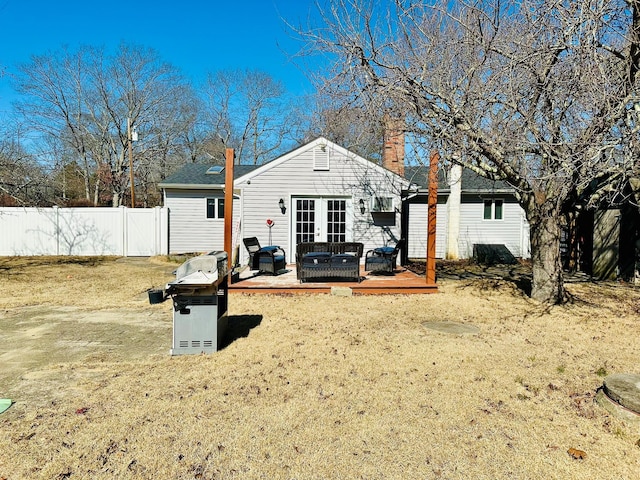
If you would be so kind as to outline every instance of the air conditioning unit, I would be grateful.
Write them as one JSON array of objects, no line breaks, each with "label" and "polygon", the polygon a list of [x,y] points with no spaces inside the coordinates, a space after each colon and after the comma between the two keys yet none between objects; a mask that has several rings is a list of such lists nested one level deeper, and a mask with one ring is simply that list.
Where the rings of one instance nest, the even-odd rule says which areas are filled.
[{"label": "air conditioning unit", "polygon": [[393,197],[376,197],[371,197],[371,208],[370,210],[373,224],[377,226],[395,226],[396,222],[396,216],[393,204]]},{"label": "air conditioning unit", "polygon": [[380,197],[376,196],[371,198],[371,205],[370,212],[394,212],[393,205],[393,197]]}]

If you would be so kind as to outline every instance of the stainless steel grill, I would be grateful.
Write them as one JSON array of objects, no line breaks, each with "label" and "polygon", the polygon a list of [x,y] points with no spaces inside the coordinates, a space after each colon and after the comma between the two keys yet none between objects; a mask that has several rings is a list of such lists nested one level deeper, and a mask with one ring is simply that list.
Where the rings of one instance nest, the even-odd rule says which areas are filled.
[{"label": "stainless steel grill", "polygon": [[210,353],[217,351],[220,346],[227,327],[228,319],[227,315],[228,293],[227,275],[228,271],[227,256],[226,252],[211,252],[211,253],[192,258],[182,264],[175,272],[176,279],[166,285],[166,294],[173,299],[173,345],[171,351],[171,355]]}]

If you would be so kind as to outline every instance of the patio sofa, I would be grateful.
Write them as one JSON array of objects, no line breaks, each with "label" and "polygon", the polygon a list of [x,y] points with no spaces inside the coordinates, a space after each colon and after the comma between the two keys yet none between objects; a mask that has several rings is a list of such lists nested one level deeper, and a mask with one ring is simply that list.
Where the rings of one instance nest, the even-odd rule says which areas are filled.
[{"label": "patio sofa", "polygon": [[297,277],[299,281],[339,279],[360,282],[360,260],[363,254],[363,244],[356,242],[304,242],[298,244],[296,248],[296,265]]}]

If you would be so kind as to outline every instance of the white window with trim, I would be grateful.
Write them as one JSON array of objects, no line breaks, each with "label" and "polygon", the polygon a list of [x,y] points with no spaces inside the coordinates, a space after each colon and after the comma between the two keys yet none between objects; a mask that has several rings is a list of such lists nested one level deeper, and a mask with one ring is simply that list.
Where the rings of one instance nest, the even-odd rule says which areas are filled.
[{"label": "white window with trim", "polygon": [[503,207],[504,201],[501,199],[484,199],[483,210],[483,220],[503,220]]},{"label": "white window with trim", "polygon": [[206,219],[224,219],[224,198],[206,198]]}]

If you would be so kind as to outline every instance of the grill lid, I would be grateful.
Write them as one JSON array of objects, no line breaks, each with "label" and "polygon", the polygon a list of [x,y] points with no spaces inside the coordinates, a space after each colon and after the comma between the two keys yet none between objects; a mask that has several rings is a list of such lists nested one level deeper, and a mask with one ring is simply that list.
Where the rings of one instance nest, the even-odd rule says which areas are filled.
[{"label": "grill lid", "polygon": [[175,272],[176,280],[167,284],[167,292],[171,293],[181,286],[188,287],[204,287],[213,285],[227,275],[227,255],[225,251],[219,252],[212,252],[208,254],[192,258],[184,262]]},{"label": "grill lid", "polygon": [[224,276],[225,272],[219,272],[219,260],[223,260],[226,264],[226,252],[221,252],[225,257],[219,259],[218,254],[213,254],[203,255],[189,259],[180,266],[176,271],[176,280],[180,280],[182,278],[198,271],[212,273],[217,273],[222,276]]}]

